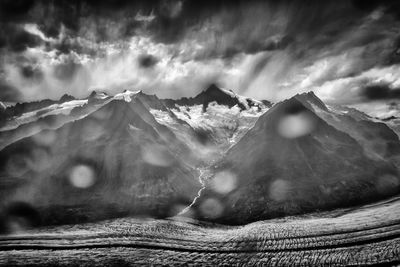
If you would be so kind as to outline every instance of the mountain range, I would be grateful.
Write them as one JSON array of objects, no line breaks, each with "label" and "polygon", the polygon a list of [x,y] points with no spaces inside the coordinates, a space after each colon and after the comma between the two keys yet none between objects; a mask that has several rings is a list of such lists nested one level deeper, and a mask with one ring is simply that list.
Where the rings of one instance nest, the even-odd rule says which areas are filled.
[{"label": "mountain range", "polygon": [[355,205],[397,194],[400,188],[399,172],[400,144],[399,137],[388,125],[353,108],[325,104],[312,92],[297,95],[284,101],[273,104],[268,101],[258,101],[238,95],[234,92],[212,85],[193,98],[163,99],[137,91],[127,91],[113,96],[94,91],[86,98],[79,100],[65,94],[59,101],[46,100],[5,107],[0,111],[0,202],[3,219],[9,214],[19,217],[18,212],[10,211],[16,204],[29,207],[44,224],[76,223],[127,215],[153,217],[188,216],[203,220],[227,224],[242,224],[274,217]]}]

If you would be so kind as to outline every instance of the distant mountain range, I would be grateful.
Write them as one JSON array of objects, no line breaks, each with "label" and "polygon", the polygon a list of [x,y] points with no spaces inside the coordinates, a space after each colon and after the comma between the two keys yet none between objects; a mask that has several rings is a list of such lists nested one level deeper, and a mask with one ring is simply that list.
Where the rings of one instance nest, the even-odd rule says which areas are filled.
[{"label": "distant mountain range", "polygon": [[0,113],[0,201],[5,218],[12,203],[27,203],[39,214],[42,221],[47,224],[73,223],[127,215],[165,217],[177,215],[191,216],[204,220],[230,224],[241,224],[273,217],[359,204],[398,193],[400,185],[398,167],[400,152],[399,137],[388,126],[352,108],[326,105],[312,93],[305,93],[273,105],[267,101],[256,101],[212,85],[194,98],[164,99],[138,91],[128,91],[112,96],[94,91],[84,100],[65,95],[58,101],[47,100],[4,107]]}]

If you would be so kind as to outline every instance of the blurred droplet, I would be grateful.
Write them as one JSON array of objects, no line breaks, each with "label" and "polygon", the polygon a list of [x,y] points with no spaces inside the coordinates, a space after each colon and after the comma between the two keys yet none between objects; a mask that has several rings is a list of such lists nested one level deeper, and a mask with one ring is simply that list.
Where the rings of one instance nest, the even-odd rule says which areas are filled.
[{"label": "blurred droplet", "polygon": [[228,171],[220,171],[222,172],[218,172],[212,179],[211,182],[211,186],[214,191],[218,193],[225,194],[229,193],[230,192],[236,188],[237,184],[237,179],[236,175]]},{"label": "blurred droplet", "polygon": [[10,176],[19,177],[26,173],[29,169],[29,159],[26,155],[20,154],[16,154],[11,156],[8,160],[6,164],[6,171]]},{"label": "blurred droplet", "polygon": [[8,232],[14,233],[26,230],[40,225],[40,221],[41,221],[39,212],[31,205],[27,203],[23,202],[12,202],[6,209],[5,215],[6,223],[6,227]]},{"label": "blurred droplet", "polygon": [[200,211],[203,216],[206,217],[213,219],[217,218],[221,216],[224,210],[224,208],[222,204],[218,199],[212,198],[208,198],[200,204]]},{"label": "blurred droplet", "polygon": [[377,190],[380,194],[386,195],[390,195],[398,192],[400,184],[400,183],[399,179],[395,176],[393,175],[387,174],[378,178],[375,185]]},{"label": "blurred droplet", "polygon": [[104,130],[103,126],[99,123],[94,121],[90,121],[89,123],[85,125],[82,131],[82,139],[86,141],[93,141],[99,138],[104,134]]},{"label": "blurred droplet", "polygon": [[161,5],[160,12],[163,14],[161,15],[174,19],[172,18],[176,18],[181,14],[183,6],[183,1],[163,1]]},{"label": "blurred droplet", "polygon": [[0,235],[3,234],[7,233],[8,231],[7,221],[6,220],[7,216],[5,214],[1,213],[0,214]]},{"label": "blurred droplet", "polygon": [[388,146],[389,144],[383,141],[384,142],[379,142],[379,140],[374,141],[372,145],[372,150],[381,155],[385,155],[388,151],[387,152]]},{"label": "blurred droplet", "polygon": [[19,217],[9,217],[7,223],[7,228],[8,232],[13,233],[23,232],[23,231],[28,229],[32,227],[29,226],[29,222],[25,219],[27,218]]},{"label": "blurred droplet", "polygon": [[112,115],[112,111],[108,109],[102,108],[98,110],[97,110],[90,115],[97,120],[102,121],[109,119]]},{"label": "blurred droplet", "polygon": [[46,146],[50,146],[54,143],[56,139],[56,135],[54,131],[47,130],[40,132],[33,136],[33,140],[39,145]]},{"label": "blurred droplet", "polygon": [[276,179],[278,180],[273,181],[270,186],[269,189],[269,197],[273,200],[280,202],[280,201],[284,201],[288,197],[288,193],[290,192],[291,187],[289,182],[281,179]]},{"label": "blurred droplet", "polygon": [[170,166],[173,162],[172,156],[171,155],[165,147],[160,145],[154,144],[149,144],[142,147],[142,151],[141,152],[143,160],[147,163],[152,165],[159,166]]},{"label": "blurred droplet", "polygon": [[74,166],[71,170],[69,174],[69,180],[72,185],[78,188],[86,188],[90,187],[94,184],[96,179],[94,170],[90,166],[82,164],[81,164]]},{"label": "blurred droplet", "polygon": [[296,138],[306,135],[310,133],[315,129],[316,125],[316,119],[307,112],[300,112],[295,114],[289,114],[282,117],[278,125],[278,131],[280,135],[284,137],[289,139]]},{"label": "blurred droplet", "polygon": [[30,169],[31,169],[38,172],[43,171],[51,167],[52,163],[52,159],[46,150],[38,148],[39,149],[34,149],[31,154],[29,165]]},{"label": "blurred droplet", "polygon": [[322,193],[326,195],[330,195],[332,192],[332,188],[326,185],[322,185],[319,187]]}]

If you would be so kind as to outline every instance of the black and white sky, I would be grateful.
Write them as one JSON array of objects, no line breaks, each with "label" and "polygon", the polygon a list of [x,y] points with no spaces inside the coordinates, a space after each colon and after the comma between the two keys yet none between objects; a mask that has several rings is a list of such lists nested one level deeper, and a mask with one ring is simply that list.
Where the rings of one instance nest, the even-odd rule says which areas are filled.
[{"label": "black and white sky", "polygon": [[195,95],[209,84],[214,83],[248,97],[278,101],[298,93],[312,90],[325,101],[343,104],[365,103],[373,99],[390,100],[400,98],[400,1],[342,0],[316,1],[188,0],[144,0],[140,1],[126,0],[0,0],[0,101],[28,101],[46,98],[57,98],[66,93],[79,97],[87,96],[91,90],[100,90],[115,94],[125,89],[137,90],[172,98]]}]

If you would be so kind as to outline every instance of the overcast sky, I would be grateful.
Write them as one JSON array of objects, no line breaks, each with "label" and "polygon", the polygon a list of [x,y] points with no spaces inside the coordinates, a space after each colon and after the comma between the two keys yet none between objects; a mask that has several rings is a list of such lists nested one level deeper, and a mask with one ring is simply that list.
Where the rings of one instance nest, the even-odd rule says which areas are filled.
[{"label": "overcast sky", "polygon": [[195,95],[212,82],[221,86],[250,97],[278,101],[298,93],[312,90],[325,101],[348,104],[364,102],[374,99],[396,99],[400,97],[400,7],[399,1],[272,1],[226,0],[136,1],[62,0],[52,1],[2,0],[0,6],[0,101],[27,101],[46,98],[57,98],[66,93],[79,97],[85,96],[95,89],[115,93],[125,89],[142,90],[148,93],[154,93],[163,98]]}]

